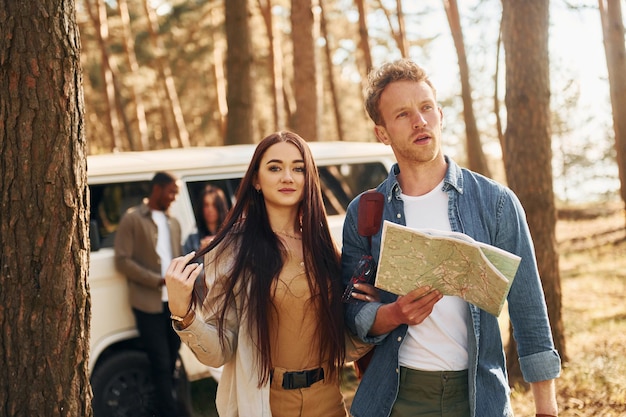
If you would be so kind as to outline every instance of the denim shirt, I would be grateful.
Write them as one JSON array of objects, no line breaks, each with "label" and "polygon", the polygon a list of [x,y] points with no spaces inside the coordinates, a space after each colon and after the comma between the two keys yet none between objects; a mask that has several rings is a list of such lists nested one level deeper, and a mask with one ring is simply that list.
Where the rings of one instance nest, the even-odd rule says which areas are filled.
[{"label": "denim shirt", "polygon": [[[521,203],[511,190],[487,178],[460,167],[446,156],[448,166],[443,187],[449,198],[448,215],[452,230],[464,233],[478,241],[487,243],[520,256],[521,262],[508,296],[508,308],[517,344],[522,375],[527,382],[550,380],[559,376],[561,367],[560,357],[554,347],[543,293],[535,258],[534,248]],[[408,325],[401,325],[389,333],[375,337],[367,336],[381,303],[356,302],[346,305],[345,316],[347,326],[365,341],[377,344],[373,358],[357,389],[350,412],[355,417],[382,417],[389,416],[399,390],[399,372],[398,351],[407,334]],[[513,416],[500,328],[496,317],[468,303],[468,342],[469,364],[468,372],[471,417]],[[369,254],[378,260],[381,240],[381,231],[372,237],[370,246],[367,238],[357,233],[357,211],[359,196],[348,207],[343,232],[342,262],[343,280],[346,286],[362,255]],[[388,177],[376,189],[386,197],[382,218],[405,226],[405,217],[398,178],[399,166],[395,163]],[[381,302],[386,303],[393,302],[398,296],[381,291]]]}]

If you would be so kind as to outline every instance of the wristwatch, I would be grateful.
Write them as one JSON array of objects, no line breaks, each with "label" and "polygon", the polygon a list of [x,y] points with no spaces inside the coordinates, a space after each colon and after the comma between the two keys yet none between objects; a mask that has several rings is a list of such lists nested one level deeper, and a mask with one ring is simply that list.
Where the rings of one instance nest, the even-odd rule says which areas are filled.
[{"label": "wristwatch", "polygon": [[183,317],[172,314],[170,317],[173,323],[174,327],[178,330],[183,330],[190,326],[195,318],[195,311],[192,309]]}]

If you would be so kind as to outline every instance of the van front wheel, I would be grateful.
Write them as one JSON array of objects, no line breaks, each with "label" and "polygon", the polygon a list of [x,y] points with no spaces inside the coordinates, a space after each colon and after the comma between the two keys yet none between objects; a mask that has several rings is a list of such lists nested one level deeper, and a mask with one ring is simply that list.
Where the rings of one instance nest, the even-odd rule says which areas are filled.
[{"label": "van front wheel", "polygon": [[[92,406],[95,417],[149,417],[159,415],[156,400],[156,391],[150,373],[148,358],[144,352],[133,350],[120,351],[107,358],[95,369],[91,379],[93,394]],[[190,401],[189,386],[183,367],[178,360],[177,379],[177,392],[181,405],[182,410],[188,410]]]}]

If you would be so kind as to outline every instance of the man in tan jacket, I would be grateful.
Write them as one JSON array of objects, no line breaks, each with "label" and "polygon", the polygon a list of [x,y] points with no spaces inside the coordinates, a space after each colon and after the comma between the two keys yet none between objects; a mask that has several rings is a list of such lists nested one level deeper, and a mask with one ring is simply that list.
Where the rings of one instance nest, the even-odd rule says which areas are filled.
[{"label": "man in tan jacket", "polygon": [[176,198],[179,190],[177,177],[167,172],[157,172],[151,182],[151,194],[139,205],[131,208],[124,214],[117,229],[114,246],[116,268],[128,279],[130,301],[141,341],[150,361],[153,380],[156,388],[160,417],[178,417],[179,413],[173,390],[174,373],[180,342],[178,335],[172,329],[164,276],[168,266],[172,259],[181,255],[181,230],[179,222],[167,213],[171,204]]}]

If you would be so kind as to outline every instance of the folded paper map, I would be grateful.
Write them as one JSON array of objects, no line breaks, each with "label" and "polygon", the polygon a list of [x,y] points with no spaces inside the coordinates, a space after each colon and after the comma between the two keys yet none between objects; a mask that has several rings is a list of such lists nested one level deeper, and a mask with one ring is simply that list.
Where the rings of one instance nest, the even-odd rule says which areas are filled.
[{"label": "folded paper map", "polygon": [[499,316],[518,268],[521,258],[513,254],[493,246],[479,242],[462,233],[423,229],[417,230],[386,221],[383,225],[381,247],[375,286],[382,289],[402,296],[418,287],[427,286],[440,290],[444,295],[458,296],[495,316]]}]

